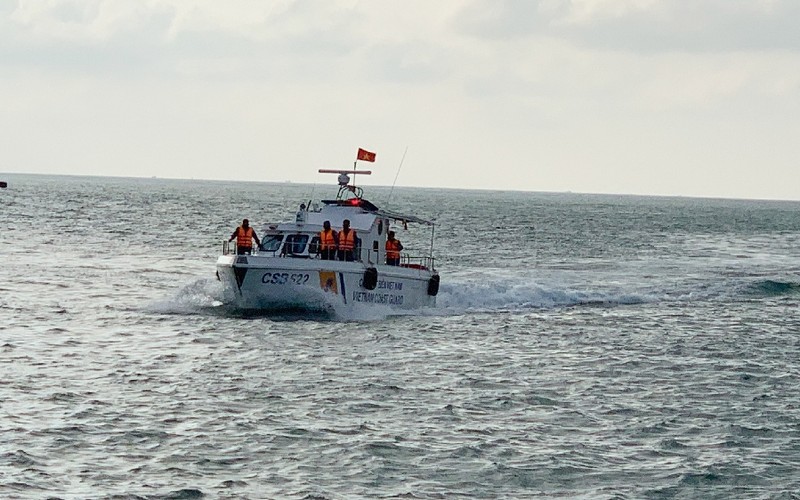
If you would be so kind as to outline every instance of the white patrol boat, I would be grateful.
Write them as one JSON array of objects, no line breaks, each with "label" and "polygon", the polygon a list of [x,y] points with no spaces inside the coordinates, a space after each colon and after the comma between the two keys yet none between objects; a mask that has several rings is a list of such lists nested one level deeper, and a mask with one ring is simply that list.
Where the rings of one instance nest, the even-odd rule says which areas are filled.
[{"label": "white patrol boat", "polygon": [[[381,209],[362,197],[363,190],[350,183],[350,174],[370,175],[371,171],[357,171],[354,166],[353,171],[320,169],[320,173],[338,173],[339,188],[337,197],[309,207],[301,205],[294,222],[268,225],[261,234],[261,246],[252,255],[237,255],[235,245],[224,240],[222,254],[217,261],[217,276],[224,283],[226,299],[240,309],[265,311],[304,310],[334,313],[362,307],[402,310],[435,306],[440,278],[434,266],[433,248],[434,222]],[[430,232],[430,248],[418,255],[402,251],[398,265],[387,265],[385,245],[391,223],[407,228],[409,223],[427,226]],[[326,220],[338,233],[346,219],[350,221],[350,228],[356,231],[357,242],[353,261],[323,260],[320,245],[320,233]]]}]

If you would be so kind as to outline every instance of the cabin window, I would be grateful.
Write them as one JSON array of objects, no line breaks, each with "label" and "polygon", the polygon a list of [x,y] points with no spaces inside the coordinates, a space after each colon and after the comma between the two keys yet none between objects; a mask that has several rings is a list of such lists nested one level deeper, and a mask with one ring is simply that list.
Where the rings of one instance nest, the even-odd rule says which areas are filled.
[{"label": "cabin window", "polygon": [[266,240],[262,240],[260,250],[268,252],[273,252],[277,251],[280,247],[281,243],[283,239],[283,235],[270,235]]},{"label": "cabin window", "polygon": [[297,234],[293,234],[291,235],[287,235],[286,240],[284,247],[287,254],[302,254],[304,251],[307,243],[309,239],[309,235]]},{"label": "cabin window", "polygon": [[321,252],[320,245],[320,237],[318,236],[314,236],[309,244],[309,254],[317,254]]},{"label": "cabin window", "polygon": [[382,234],[383,226],[383,220],[379,220],[378,227],[378,235],[380,235]]}]

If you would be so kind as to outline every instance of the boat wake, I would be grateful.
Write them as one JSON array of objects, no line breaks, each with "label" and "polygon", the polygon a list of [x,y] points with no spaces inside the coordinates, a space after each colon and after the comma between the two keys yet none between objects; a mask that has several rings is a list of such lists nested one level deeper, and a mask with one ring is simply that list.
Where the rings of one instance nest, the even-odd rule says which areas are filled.
[{"label": "boat wake", "polygon": [[225,309],[224,296],[224,288],[221,283],[214,279],[196,279],[180,288],[173,296],[160,299],[151,302],[144,308],[150,312],[160,314],[193,314],[216,311]]},{"label": "boat wake", "polygon": [[536,309],[553,309],[575,307],[610,307],[669,302],[697,302],[721,300],[750,300],[758,298],[800,297],[800,282],[782,279],[762,279],[741,276],[733,278],[710,278],[706,281],[692,280],[666,282],[655,280],[656,284],[643,283],[639,281],[626,284],[617,282],[613,284],[590,283],[565,285],[559,283],[533,282],[527,279],[515,283],[504,278],[483,280],[479,282],[472,281],[443,283],[437,302],[437,308],[440,312],[454,314],[473,312],[509,312]]},{"label": "boat wake", "polygon": [[174,295],[151,302],[144,308],[149,312],[157,314],[178,315],[204,315],[244,319],[261,319],[266,318],[279,321],[312,320],[323,321],[327,320],[342,321],[377,321],[402,312],[386,307],[363,307],[355,306],[340,312],[325,306],[313,307],[299,306],[268,309],[261,308],[247,309],[238,307],[225,294],[225,286],[214,278],[211,279],[197,279],[182,286]]},{"label": "boat wake", "polygon": [[696,281],[658,286],[635,284],[617,284],[613,285],[588,284],[584,286],[534,282],[528,278],[513,282],[503,276],[479,281],[467,280],[441,283],[436,307],[410,312],[389,308],[352,306],[344,310],[292,307],[271,310],[238,308],[230,301],[226,300],[223,285],[214,279],[198,279],[183,286],[172,296],[152,302],[145,309],[156,314],[194,315],[198,314],[247,319],[343,321],[380,321],[392,316],[414,315],[447,316],[475,313],[507,312],[578,307],[617,307],[662,302],[683,302],[733,299],[750,300],[754,298],[795,297],[800,296],[800,282],[782,279],[752,279],[740,278],[703,282]]},{"label": "boat wake", "polygon": [[441,290],[437,302],[437,308],[454,312],[479,312],[498,311],[507,312],[517,310],[546,309],[581,306],[610,306],[639,304],[658,301],[660,297],[647,292],[633,292],[622,289],[583,289],[526,282],[522,283],[510,283],[504,279],[494,281],[458,283],[446,283],[441,285]]}]

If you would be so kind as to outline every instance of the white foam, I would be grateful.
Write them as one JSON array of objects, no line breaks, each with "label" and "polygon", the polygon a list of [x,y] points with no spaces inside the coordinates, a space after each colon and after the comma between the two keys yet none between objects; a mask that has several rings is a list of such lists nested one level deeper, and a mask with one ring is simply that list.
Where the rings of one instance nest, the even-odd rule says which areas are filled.
[{"label": "white foam", "polygon": [[145,309],[152,312],[166,314],[189,314],[196,313],[203,309],[220,307],[224,305],[224,287],[222,283],[214,279],[203,278],[189,282],[176,292],[174,296],[155,300],[149,303]]},{"label": "white foam", "polygon": [[599,287],[595,289],[588,286],[582,289],[565,285],[563,286],[533,283],[528,280],[521,282],[514,282],[504,278],[483,280],[479,282],[471,281],[442,283],[437,301],[438,308],[454,312],[465,311],[505,311],[565,307],[580,305],[596,305],[635,304],[649,302],[658,299],[651,294],[642,292],[632,292],[625,290]]},{"label": "white foam", "polygon": [[[436,307],[410,311],[394,309],[387,305],[346,304],[336,306],[333,310],[333,318],[338,321],[380,321],[392,316],[408,315],[427,316],[445,316],[476,312],[509,312],[536,309],[547,309],[585,305],[621,305],[647,303],[662,300],[672,300],[665,291],[660,294],[652,290],[626,288],[620,285],[589,284],[580,286],[573,275],[571,280],[550,277],[551,283],[547,279],[537,282],[528,277],[512,278],[502,272],[496,274],[486,273],[478,279],[459,277],[453,280],[444,280],[441,285]],[[174,296],[152,302],[145,308],[155,313],[174,314],[194,314],[229,305],[223,284],[213,279],[197,279],[181,287]]]}]

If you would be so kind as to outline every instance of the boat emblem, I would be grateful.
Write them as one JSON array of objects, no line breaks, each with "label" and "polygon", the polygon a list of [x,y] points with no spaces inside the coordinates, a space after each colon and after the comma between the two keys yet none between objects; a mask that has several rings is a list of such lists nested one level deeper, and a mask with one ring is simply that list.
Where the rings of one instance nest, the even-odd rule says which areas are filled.
[{"label": "boat emblem", "polygon": [[338,294],[338,290],[336,278],[336,273],[333,271],[320,271],[319,273],[321,289],[325,292],[329,292],[334,294]]}]

